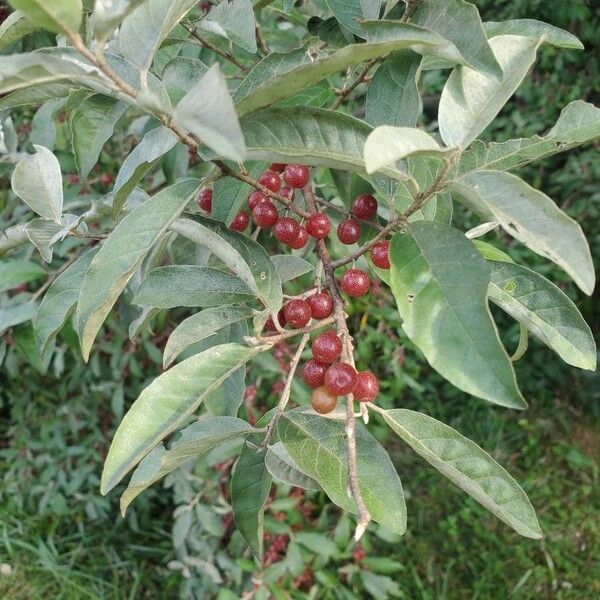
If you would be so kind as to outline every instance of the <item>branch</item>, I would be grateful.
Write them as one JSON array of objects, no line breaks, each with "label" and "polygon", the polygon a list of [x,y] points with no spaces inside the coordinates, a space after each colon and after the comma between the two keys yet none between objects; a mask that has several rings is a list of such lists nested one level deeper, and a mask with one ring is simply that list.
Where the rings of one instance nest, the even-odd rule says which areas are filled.
[{"label": "branch", "polygon": [[378,58],[368,60],[363,70],[349,86],[337,91],[338,98],[330,108],[332,110],[337,110],[354,90],[359,85],[365,81],[371,68],[378,62]]},{"label": "branch", "polygon": [[317,204],[325,207],[338,213],[343,215],[347,218],[357,221],[372,228],[376,229],[380,231],[383,229],[383,226],[376,222],[359,218],[355,216],[347,209],[317,197],[316,200]]}]

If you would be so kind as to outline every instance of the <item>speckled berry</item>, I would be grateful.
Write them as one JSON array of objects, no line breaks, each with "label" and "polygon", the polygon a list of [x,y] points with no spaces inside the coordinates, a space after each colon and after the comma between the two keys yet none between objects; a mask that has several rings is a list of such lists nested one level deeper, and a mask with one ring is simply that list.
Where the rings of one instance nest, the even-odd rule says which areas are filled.
[{"label": "speckled berry", "polygon": [[288,244],[290,248],[298,250],[304,248],[308,242],[309,238],[308,232],[304,226],[299,226],[298,234],[295,240],[289,244]]},{"label": "speckled berry", "polygon": [[362,402],[368,402],[374,400],[378,394],[379,390],[379,382],[376,376],[371,371],[364,371],[357,374],[356,386],[353,393],[356,400]]},{"label": "speckled berry", "polygon": [[200,192],[198,202],[199,208],[203,210],[209,214],[212,212],[212,203],[213,191],[210,189],[204,189]]},{"label": "speckled berry", "polygon": [[340,339],[334,331],[327,331],[317,336],[313,341],[311,347],[313,358],[322,363],[330,364],[338,360],[342,352],[342,343]]},{"label": "speckled berry", "polygon": [[292,164],[286,166],[283,172],[283,178],[286,184],[291,188],[299,189],[305,187],[309,180],[309,168],[303,165]]},{"label": "speckled berry", "polygon": [[252,212],[256,207],[259,203],[270,201],[269,197],[265,194],[258,190],[254,190],[248,198],[248,206]]},{"label": "speckled berry", "polygon": [[272,227],[279,220],[279,215],[276,207],[270,200],[265,202],[261,202],[252,210],[252,219],[256,226],[266,228]]},{"label": "speckled berry", "polygon": [[371,219],[376,214],[378,205],[376,199],[371,194],[362,194],[356,197],[352,205],[352,213],[355,217],[366,220]]},{"label": "speckled berry", "polygon": [[296,329],[306,326],[312,317],[311,308],[307,301],[300,299],[293,299],[284,306],[284,315],[287,322],[290,326]]},{"label": "speckled berry", "polygon": [[324,239],[329,234],[331,227],[331,223],[328,217],[323,213],[318,212],[310,215],[307,222],[306,228],[310,236],[318,240]]},{"label": "speckled berry", "polygon": [[281,186],[281,180],[279,174],[272,171],[266,171],[260,176],[259,181],[260,183],[273,192],[278,192]]},{"label": "speckled berry", "polygon": [[359,269],[352,268],[347,270],[343,275],[341,279],[341,288],[346,294],[352,297],[362,297],[368,293],[370,286],[370,280],[366,272]]},{"label": "speckled berry", "polygon": [[385,240],[377,243],[372,248],[370,253],[371,259],[374,265],[382,269],[390,269],[389,254],[389,249],[390,245],[389,241]]},{"label": "speckled berry", "polygon": [[294,242],[298,236],[300,229],[299,223],[291,217],[281,217],[274,226],[273,231],[276,239],[282,243],[288,245]]},{"label": "speckled berry", "polygon": [[302,372],[302,378],[310,387],[315,388],[322,386],[324,383],[324,377],[325,373],[328,368],[328,364],[321,363],[313,359],[309,359],[304,365]]},{"label": "speckled berry", "polygon": [[337,228],[337,234],[338,238],[343,244],[350,245],[356,243],[360,237],[361,233],[361,229],[360,224],[355,221],[351,220],[345,220],[340,222]]},{"label": "speckled berry", "polygon": [[337,397],[333,395],[323,386],[313,390],[311,401],[312,408],[319,414],[327,414],[333,411],[337,404]]},{"label": "speckled berry", "polygon": [[232,231],[242,232],[246,229],[249,223],[250,218],[247,212],[242,209],[235,217],[231,223],[229,227]]},{"label": "speckled berry", "polygon": [[337,396],[350,394],[354,391],[357,379],[357,373],[353,366],[347,363],[338,362],[331,365],[326,371],[324,379],[324,384],[327,390],[332,394]]},{"label": "speckled berry", "polygon": [[330,294],[326,291],[318,292],[310,296],[307,300],[311,309],[312,317],[316,319],[324,319],[330,316],[333,310],[333,301]]}]

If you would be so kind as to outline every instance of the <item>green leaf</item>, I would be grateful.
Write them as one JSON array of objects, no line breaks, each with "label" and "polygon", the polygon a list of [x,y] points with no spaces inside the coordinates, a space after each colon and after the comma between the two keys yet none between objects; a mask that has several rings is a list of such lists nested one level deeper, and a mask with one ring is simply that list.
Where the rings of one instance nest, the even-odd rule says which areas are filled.
[{"label": "green leaf", "polygon": [[509,234],[535,252],[553,261],[566,271],[586,294],[591,295],[595,282],[594,268],[588,244],[579,224],[562,212],[548,196],[530,186],[515,175],[493,171],[477,171],[468,173],[452,186],[452,192],[460,202],[482,216],[488,221],[496,220]]},{"label": "green leaf", "polygon": [[488,243],[481,240],[475,239],[473,242],[475,246],[482,256],[489,261],[514,262],[510,256],[506,253],[492,245]]},{"label": "green leaf", "polygon": [[459,231],[446,224],[420,221],[411,224],[406,232],[395,235],[390,248],[391,288],[396,300],[406,334],[423,353],[430,365],[455,386],[468,393],[499,405],[514,408],[525,408],[526,404],[517,386],[514,370],[507,354],[501,343],[487,303],[487,291],[490,279],[489,267],[470,241]]},{"label": "green leaf", "polygon": [[190,460],[194,459],[223,443],[251,433],[253,429],[249,424],[242,420],[234,417],[209,417],[198,421],[182,430],[168,450],[161,444],[155,447],[139,464],[133,473],[127,488],[121,496],[120,503],[121,514],[124,516],[128,507],[135,498],[146,489],[169,473]]},{"label": "green leaf", "polygon": [[18,40],[31,33],[37,29],[36,25],[26,17],[19,11],[15,11],[8,15],[5,20],[0,26],[0,50],[2,50]]},{"label": "green leaf", "polygon": [[415,127],[422,110],[421,99],[417,85],[419,76],[422,56],[410,50],[404,50],[391,53],[378,68],[372,78],[367,90],[366,101],[366,121],[373,126],[384,125],[390,125],[400,127]]},{"label": "green leaf", "polygon": [[500,22],[494,22],[490,21],[482,24],[488,39],[500,35],[514,35],[530,37],[538,39],[544,37],[544,42],[557,47],[572,49],[584,49],[583,45],[576,36],[564,30],[546,23],[532,19],[516,19]]},{"label": "green leaf", "polygon": [[219,258],[237,275],[271,312],[276,312],[281,308],[283,301],[281,282],[274,265],[265,249],[259,244],[245,235],[230,230],[221,222],[196,215],[193,220],[189,219],[180,219],[173,224],[172,229],[179,234],[207,248],[212,253]]},{"label": "green leaf", "polygon": [[360,37],[365,37],[365,32],[361,26],[361,21],[376,19],[379,17],[380,0],[325,0],[326,4],[336,18],[343,26],[354,34]]},{"label": "green leaf", "polygon": [[85,276],[94,255],[94,250],[83,255],[54,280],[41,301],[38,311],[33,321],[35,343],[40,356],[44,356],[49,345],[55,338],[66,322],[68,317],[73,311],[79,297]]},{"label": "green leaf", "polygon": [[535,60],[541,40],[516,36],[498,36],[490,40],[490,44],[501,65],[504,75],[500,78],[484,74],[468,67],[460,66],[455,68],[445,84],[440,101],[438,118],[441,137],[447,146],[460,146],[465,149],[483,132],[513,94],[523,80]]},{"label": "green leaf", "polygon": [[280,255],[273,255],[271,257],[282,283],[290,281],[310,272],[313,270],[313,265],[299,256],[284,254]]},{"label": "green leaf", "polygon": [[384,419],[397,434],[422,457],[496,516],[523,536],[537,539],[543,536],[533,508],[526,495],[514,479],[488,454],[473,442],[450,427],[426,415],[406,409],[396,409],[382,412]]},{"label": "green leaf", "polygon": [[110,139],[113,134],[115,125],[128,108],[128,104],[100,94],[96,94],[84,99],[73,111],[70,122],[71,135],[76,163],[80,177],[85,178],[97,162],[104,144]]},{"label": "green leaf", "polygon": [[146,0],[95,0],[94,9],[91,19],[92,29],[95,37],[100,40],[105,40],[119,25],[125,17]]},{"label": "green leaf", "polygon": [[3,307],[0,307],[0,335],[2,335],[7,328],[32,320],[37,312],[38,308],[38,304],[31,301],[27,301]]},{"label": "green leaf", "polygon": [[[356,513],[355,501],[347,493],[348,478],[347,456],[344,421],[331,418],[325,418],[302,407],[285,412],[279,420],[277,428],[281,441],[292,458],[301,470],[317,482],[333,502],[345,510]],[[360,490],[367,508],[373,520],[401,536],[406,531],[406,509],[400,480],[387,453],[383,448],[361,423],[357,423],[356,435],[357,455],[357,470]]]},{"label": "green leaf", "polygon": [[280,441],[267,448],[267,452],[265,458],[265,463],[268,470],[272,477],[282,483],[312,491],[320,491],[321,488],[317,482],[300,470],[298,466],[291,457],[285,447]]},{"label": "green leaf", "polygon": [[198,23],[199,27],[211,33],[219,35],[224,35],[234,44],[253,54],[257,52],[256,34],[255,25],[255,18],[252,5],[250,0],[230,0],[212,7],[208,15]]},{"label": "green leaf", "polygon": [[157,268],[151,271],[139,287],[133,300],[135,304],[160,308],[170,308],[179,306],[202,307],[212,307],[249,301],[254,299],[254,294],[242,280],[236,276],[220,270],[204,266],[190,265],[171,265]]},{"label": "green leaf", "polygon": [[217,346],[195,355],[176,365],[156,378],[138,397],[122,420],[113,438],[104,466],[100,491],[104,495],[117,485],[127,472],[132,468],[165,437],[184,423],[188,418],[201,404],[209,394],[220,386],[226,378],[263,348],[250,348],[237,344],[227,344]]},{"label": "green leaf", "polygon": [[0,293],[35,280],[45,275],[45,271],[39,264],[26,260],[3,260],[0,264]]},{"label": "green leaf", "polygon": [[11,185],[13,190],[33,211],[45,218],[60,222],[63,204],[62,174],[58,160],[52,152],[43,146],[34,145],[36,153],[32,155],[28,155],[19,162],[12,173]]},{"label": "green leaf", "polygon": [[597,353],[593,334],[573,302],[556,286],[539,274],[525,267],[512,263],[490,261],[491,281],[489,289],[489,298],[524,326],[534,335],[554,351],[568,364],[584,369],[596,370]]},{"label": "green leaf", "polygon": [[10,0],[10,4],[16,9],[21,11],[33,24],[55,33],[77,32],[81,24],[83,9],[81,0]]},{"label": "green leaf", "polygon": [[166,188],[126,215],[104,242],[98,253],[94,257],[84,280],[77,308],[78,333],[80,338],[83,357],[87,361],[92,344],[103,322],[122,291],[147,254],[192,197],[197,193],[198,185],[196,180],[184,180]]},{"label": "green leaf", "polygon": [[173,115],[179,125],[196,136],[200,142],[207,145],[219,155],[237,162],[242,162],[245,157],[245,143],[235,109],[225,80],[219,69],[219,65],[215,64],[186,95],[178,104]]},{"label": "green leaf", "polygon": [[421,0],[411,18],[411,22],[434,31],[454,44],[468,66],[489,76],[496,77],[502,77],[502,68],[489,45],[484,31],[479,13],[475,5],[463,0]]},{"label": "green leaf", "polygon": [[176,105],[199,81],[210,68],[198,59],[180,56],[176,56],[169,61],[165,66],[162,73],[162,82],[166,89],[173,104]]},{"label": "green leaf", "polygon": [[56,242],[65,238],[71,230],[77,227],[81,217],[71,214],[63,214],[59,222],[53,220],[41,218],[36,218],[30,221],[26,224],[25,229],[27,236],[37,249],[44,261],[50,263],[53,255],[53,246]]}]

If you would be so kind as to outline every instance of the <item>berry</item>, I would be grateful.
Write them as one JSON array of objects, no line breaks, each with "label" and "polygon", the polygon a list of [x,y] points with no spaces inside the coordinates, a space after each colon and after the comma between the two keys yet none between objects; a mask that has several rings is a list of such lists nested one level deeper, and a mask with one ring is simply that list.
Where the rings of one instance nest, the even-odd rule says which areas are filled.
[{"label": "berry", "polygon": [[248,205],[251,211],[253,211],[259,203],[270,201],[268,196],[259,190],[254,190],[248,198]]},{"label": "berry", "polygon": [[341,279],[341,289],[347,294],[352,297],[362,297],[369,291],[370,285],[370,280],[367,273],[359,269],[351,268],[344,273]]},{"label": "berry", "polygon": [[372,248],[370,255],[372,261],[374,265],[382,269],[390,269],[389,254],[389,248],[390,244],[387,240],[376,243]]},{"label": "berry", "polygon": [[280,176],[276,173],[272,171],[266,171],[259,177],[259,182],[273,192],[278,192],[281,186]]},{"label": "berry", "polygon": [[295,188],[297,189],[302,188],[307,185],[309,178],[309,171],[308,167],[301,165],[293,164],[286,166],[283,172],[283,177],[286,184],[291,188]]},{"label": "berry", "polygon": [[298,250],[303,248],[307,244],[309,237],[307,230],[304,226],[299,226],[299,230],[298,235],[294,241],[289,244],[290,248]]},{"label": "berry", "polygon": [[80,183],[80,179],[78,175],[70,174],[67,179],[70,184],[76,184]]},{"label": "berry", "polygon": [[102,173],[100,177],[100,181],[101,185],[106,186],[107,186],[111,185],[113,181],[113,176],[108,173]]},{"label": "berry", "polygon": [[259,203],[252,211],[252,218],[255,225],[266,228],[271,227],[278,221],[279,217],[276,206],[272,202],[267,200],[268,201]]},{"label": "berry", "polygon": [[334,331],[328,331],[321,334],[314,339],[311,347],[313,358],[319,362],[329,364],[334,363],[341,356],[342,350],[342,343],[340,339]]},{"label": "berry", "polygon": [[203,210],[207,213],[210,214],[212,210],[212,203],[213,191],[210,189],[204,189],[200,191],[198,202],[199,208]]},{"label": "berry", "polygon": [[319,414],[326,414],[331,412],[336,407],[337,401],[337,397],[331,394],[326,388],[322,386],[313,390],[311,401],[312,408]]},{"label": "berry", "polygon": [[316,319],[324,319],[330,316],[333,310],[333,301],[329,293],[325,291],[322,291],[310,296],[307,301],[311,309],[312,317]]},{"label": "berry", "polygon": [[310,215],[306,227],[309,235],[318,240],[322,240],[329,234],[331,226],[329,218],[323,213],[318,212]]},{"label": "berry", "polygon": [[284,310],[284,315],[287,322],[290,326],[296,329],[301,328],[307,325],[311,318],[311,307],[307,301],[299,299],[294,299],[285,305]]},{"label": "berry", "polygon": [[369,194],[362,194],[356,197],[352,205],[352,214],[358,218],[367,220],[373,217],[377,211],[378,204],[375,198]]},{"label": "berry", "polygon": [[355,221],[351,220],[344,220],[338,225],[337,232],[338,239],[344,244],[349,245],[356,243],[360,237],[361,233],[361,229],[360,224]]},{"label": "berry", "polygon": [[270,165],[269,170],[274,172],[281,173],[284,171],[286,165],[282,163],[274,163]]},{"label": "berry", "polygon": [[364,402],[368,402],[375,399],[379,391],[379,382],[376,376],[371,371],[364,371],[357,374],[356,386],[354,390],[354,397],[357,401]]},{"label": "berry", "polygon": [[302,373],[302,378],[311,388],[316,388],[324,385],[324,376],[328,366],[313,359],[309,359],[304,365]]},{"label": "berry", "polygon": [[293,200],[294,196],[294,190],[286,186],[286,187],[281,188],[279,194],[284,197],[290,200]]},{"label": "berry", "polygon": [[299,235],[300,227],[299,223],[290,217],[281,217],[275,224],[273,230],[276,239],[280,242],[288,245],[294,242]]},{"label": "berry", "polygon": [[247,212],[242,209],[235,217],[229,226],[229,229],[239,232],[243,232],[249,224],[250,218]]},{"label": "berry", "polygon": [[357,373],[353,366],[347,363],[338,362],[331,365],[327,370],[325,374],[324,381],[326,389],[332,394],[337,396],[350,394],[354,391],[357,381]]}]

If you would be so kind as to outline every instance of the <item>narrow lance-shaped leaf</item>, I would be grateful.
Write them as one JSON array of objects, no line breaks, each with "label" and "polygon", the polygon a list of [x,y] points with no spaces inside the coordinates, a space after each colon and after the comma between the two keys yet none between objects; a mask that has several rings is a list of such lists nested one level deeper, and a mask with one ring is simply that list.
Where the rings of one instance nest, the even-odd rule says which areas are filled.
[{"label": "narrow lance-shaped leaf", "polygon": [[77,32],[81,24],[83,11],[82,4],[82,0],[10,0],[10,4],[27,16],[34,24],[55,33]]},{"label": "narrow lance-shaped leaf", "polygon": [[390,251],[391,268],[390,273],[392,291],[396,299],[404,330],[413,343],[422,351],[430,365],[455,386],[468,393],[500,405],[515,408],[524,408],[526,404],[518,388],[514,371],[507,354],[501,343],[487,303],[487,291],[490,279],[489,267],[470,241],[459,231],[445,224],[420,221],[411,224],[405,233],[397,234],[392,240]]},{"label": "narrow lance-shaped leaf", "polygon": [[179,214],[198,189],[197,180],[184,180],[165,189],[126,215],[104,242],[98,253],[94,258],[86,275],[77,306],[77,322],[83,357],[87,360],[93,342],[106,317],[130,278],[162,234]]},{"label": "narrow lance-shaped leaf", "polygon": [[504,468],[499,465],[493,458],[473,442],[450,427],[426,415],[406,409],[395,409],[382,412],[384,419],[397,434],[421,456],[452,481],[496,516],[523,536],[536,539],[543,535],[538,523],[533,507],[523,490]]},{"label": "narrow lance-shaped leaf", "polygon": [[267,452],[265,458],[265,464],[272,477],[285,484],[313,491],[318,491],[322,489],[317,482],[302,471],[291,457],[285,447],[280,441],[267,447]]},{"label": "narrow lance-shaped leaf", "polygon": [[571,33],[562,29],[534,19],[516,19],[499,22],[495,22],[489,21],[482,24],[488,39],[500,35],[515,35],[536,38],[544,37],[544,43],[563,48],[582,50],[584,47],[577,37]]}]

